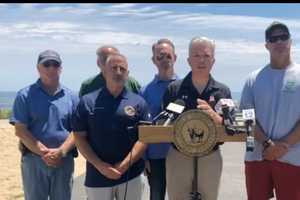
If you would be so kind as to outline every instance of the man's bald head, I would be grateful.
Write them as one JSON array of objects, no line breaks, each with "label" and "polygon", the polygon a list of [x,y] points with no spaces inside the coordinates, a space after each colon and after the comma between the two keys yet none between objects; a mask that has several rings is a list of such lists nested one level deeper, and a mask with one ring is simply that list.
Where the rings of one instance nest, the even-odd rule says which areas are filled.
[{"label": "man's bald head", "polygon": [[107,45],[103,46],[97,49],[96,53],[98,57],[97,61],[97,65],[99,66],[102,71],[103,69],[103,68],[109,55],[112,54],[118,54],[119,52],[119,50],[115,47],[110,45]]}]

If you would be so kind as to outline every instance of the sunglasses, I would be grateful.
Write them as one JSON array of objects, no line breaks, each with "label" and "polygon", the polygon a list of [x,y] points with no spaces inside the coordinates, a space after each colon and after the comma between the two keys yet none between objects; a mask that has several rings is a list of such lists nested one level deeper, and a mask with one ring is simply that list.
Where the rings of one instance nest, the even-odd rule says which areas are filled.
[{"label": "sunglasses", "polygon": [[277,42],[278,40],[285,41],[286,41],[291,37],[287,34],[281,34],[283,35],[271,36],[269,37],[268,42],[273,43]]},{"label": "sunglasses", "polygon": [[58,62],[54,61],[47,61],[42,65],[46,68],[50,68],[51,66],[55,68],[59,68],[60,66],[60,64]]}]

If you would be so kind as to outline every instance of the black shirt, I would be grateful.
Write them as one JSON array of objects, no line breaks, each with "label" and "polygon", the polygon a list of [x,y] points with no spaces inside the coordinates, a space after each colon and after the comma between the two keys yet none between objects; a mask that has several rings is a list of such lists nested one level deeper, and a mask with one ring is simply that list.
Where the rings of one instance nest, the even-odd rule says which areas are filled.
[{"label": "black shirt", "polygon": [[[192,73],[190,72],[184,79],[178,80],[171,83],[168,87],[164,94],[162,103],[163,111],[167,107],[169,103],[174,102],[179,99],[183,100],[185,103],[185,111],[193,109],[197,109],[197,98],[204,100],[215,110],[215,104],[222,98],[231,98],[231,93],[229,88],[225,85],[219,82],[215,81],[211,75],[209,75],[209,79],[207,84],[205,88],[201,94],[196,89],[192,82]],[[218,145],[223,143],[218,143],[214,148],[215,151],[218,147]],[[176,149],[175,145],[173,145],[175,148]]]}]

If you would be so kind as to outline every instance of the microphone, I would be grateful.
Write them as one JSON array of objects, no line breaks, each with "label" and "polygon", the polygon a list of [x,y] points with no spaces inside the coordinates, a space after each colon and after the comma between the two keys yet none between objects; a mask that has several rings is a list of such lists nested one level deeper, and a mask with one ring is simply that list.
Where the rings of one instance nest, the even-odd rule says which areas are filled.
[{"label": "microphone", "polygon": [[251,135],[250,134],[252,131],[252,126],[254,125],[255,121],[255,113],[254,109],[244,109],[246,110],[242,110],[243,120],[244,118],[245,123],[247,136],[246,141],[246,151],[253,151],[255,146],[254,139],[255,138]]},{"label": "microphone", "polygon": [[166,109],[168,114],[167,120],[164,122],[163,126],[167,126],[176,118],[174,117],[180,114],[184,111],[185,107],[185,103],[182,99],[178,99],[173,103],[171,102],[167,107]]},{"label": "microphone", "polygon": [[154,117],[152,121],[153,121],[154,124],[160,119],[163,117],[167,117],[168,114],[166,110],[165,110],[161,112],[156,116]]},{"label": "microphone", "polygon": [[233,115],[234,112],[236,107],[234,101],[231,99],[227,99],[223,98],[219,100],[215,106],[215,109],[217,113],[223,115],[223,122],[225,126],[232,126],[234,122]]}]

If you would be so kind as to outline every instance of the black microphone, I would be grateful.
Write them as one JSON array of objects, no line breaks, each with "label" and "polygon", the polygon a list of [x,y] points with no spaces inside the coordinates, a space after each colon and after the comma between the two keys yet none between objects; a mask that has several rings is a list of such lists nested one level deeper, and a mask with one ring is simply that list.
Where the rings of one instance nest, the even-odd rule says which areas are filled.
[{"label": "black microphone", "polygon": [[175,117],[183,112],[185,108],[185,103],[182,99],[178,99],[173,103],[171,102],[167,107],[166,109],[168,113],[168,115],[167,119],[164,123],[163,126],[168,126],[175,118]]},{"label": "black microphone", "polygon": [[215,108],[216,112],[222,115],[223,115],[223,122],[225,126],[232,126],[234,122],[233,115],[233,114],[235,111],[235,104],[232,99],[227,99],[221,98],[217,103],[215,106]]},{"label": "black microphone", "polygon": [[230,109],[228,105],[222,105],[223,121],[224,125],[227,126],[232,126],[233,124],[233,120],[232,116],[230,112]]},{"label": "black microphone", "polygon": [[167,117],[168,113],[165,109],[164,111],[160,112],[159,114],[154,117],[152,121],[154,125],[158,120],[159,120],[164,117]]}]

